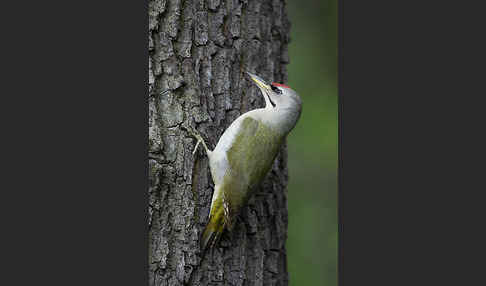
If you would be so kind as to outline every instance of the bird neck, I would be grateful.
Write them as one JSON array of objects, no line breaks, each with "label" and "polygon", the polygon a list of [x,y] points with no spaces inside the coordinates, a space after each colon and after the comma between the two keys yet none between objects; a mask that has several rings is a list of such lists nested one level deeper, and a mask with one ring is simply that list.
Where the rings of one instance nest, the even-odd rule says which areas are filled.
[{"label": "bird neck", "polygon": [[263,123],[285,136],[293,129],[297,122],[300,116],[300,108],[288,107],[280,107],[278,106],[274,108],[266,108],[260,109],[256,115]]}]

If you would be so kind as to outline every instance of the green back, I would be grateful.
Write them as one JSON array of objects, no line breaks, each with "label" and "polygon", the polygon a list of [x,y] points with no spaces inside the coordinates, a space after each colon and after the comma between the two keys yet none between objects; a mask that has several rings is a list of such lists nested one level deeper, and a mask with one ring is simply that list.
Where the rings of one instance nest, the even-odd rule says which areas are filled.
[{"label": "green back", "polygon": [[227,157],[230,167],[230,169],[223,179],[222,190],[229,203],[230,214],[229,221],[232,222],[234,217],[238,214],[240,209],[248,200],[271,168],[275,158],[283,141],[285,136],[251,117],[247,117],[243,121],[240,127],[238,134],[235,138],[234,142],[227,152]]}]

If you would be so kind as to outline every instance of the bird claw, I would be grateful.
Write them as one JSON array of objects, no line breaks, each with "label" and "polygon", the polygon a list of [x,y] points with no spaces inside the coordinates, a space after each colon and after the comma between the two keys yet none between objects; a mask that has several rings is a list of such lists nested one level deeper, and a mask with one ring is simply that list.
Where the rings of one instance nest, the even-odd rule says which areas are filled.
[{"label": "bird claw", "polygon": [[196,152],[198,147],[201,142],[202,141],[198,140],[194,149],[192,153],[194,155]]},{"label": "bird claw", "polygon": [[187,127],[183,128],[186,129],[191,135],[197,139],[197,142],[195,147],[192,153],[194,155],[196,152],[201,142],[203,144],[203,148],[204,146],[206,152],[208,153],[212,152],[207,148],[207,146],[204,140],[201,135],[196,132],[198,131],[196,131],[191,128],[185,128]]}]

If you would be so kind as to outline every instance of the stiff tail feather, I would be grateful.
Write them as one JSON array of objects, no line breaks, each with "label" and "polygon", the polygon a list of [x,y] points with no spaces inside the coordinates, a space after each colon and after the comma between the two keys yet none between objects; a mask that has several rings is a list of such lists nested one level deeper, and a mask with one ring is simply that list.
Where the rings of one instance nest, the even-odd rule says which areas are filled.
[{"label": "stiff tail feather", "polygon": [[214,246],[221,235],[221,233],[214,229],[213,229],[209,226],[207,226],[203,233],[201,240],[201,250],[204,252]]},{"label": "stiff tail feather", "polygon": [[207,249],[211,248],[218,243],[219,239],[220,239],[224,229],[225,225],[222,212],[218,212],[213,216],[212,216],[202,235],[200,245],[201,245],[201,249],[204,253]]}]

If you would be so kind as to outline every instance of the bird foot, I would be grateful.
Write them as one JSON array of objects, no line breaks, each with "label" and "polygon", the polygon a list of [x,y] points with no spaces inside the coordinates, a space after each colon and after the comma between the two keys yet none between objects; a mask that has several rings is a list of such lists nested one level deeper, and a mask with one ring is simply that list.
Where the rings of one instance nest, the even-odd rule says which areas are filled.
[{"label": "bird foot", "polygon": [[208,148],[204,140],[200,134],[195,130],[190,127],[188,128],[183,128],[185,129],[194,137],[197,139],[197,142],[195,147],[193,151],[193,155],[195,154],[200,144],[201,142],[207,154],[211,152]]}]

